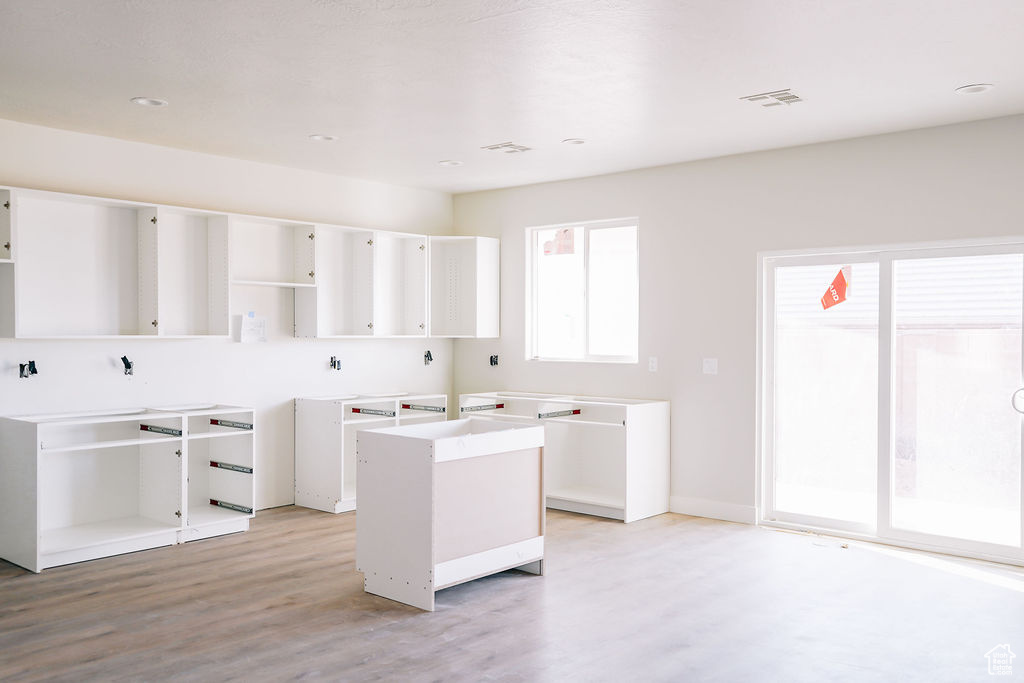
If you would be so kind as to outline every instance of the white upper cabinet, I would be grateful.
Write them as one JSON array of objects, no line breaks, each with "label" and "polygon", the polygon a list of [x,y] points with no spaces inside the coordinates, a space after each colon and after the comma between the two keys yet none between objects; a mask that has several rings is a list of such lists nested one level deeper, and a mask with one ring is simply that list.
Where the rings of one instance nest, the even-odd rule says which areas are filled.
[{"label": "white upper cabinet", "polygon": [[12,194],[10,190],[0,190],[0,264],[14,261],[13,260],[12,213],[13,209],[11,200]]},{"label": "white upper cabinet", "polygon": [[149,338],[229,336],[232,288],[275,287],[294,291],[295,335],[299,337],[493,337],[498,335],[498,239],[476,237],[441,237],[298,222],[13,188],[0,188],[0,337],[37,338],[96,338],[131,336]]},{"label": "white upper cabinet", "polygon": [[15,337],[15,269],[13,257],[14,244],[13,229],[15,206],[10,190],[0,189],[0,337]]},{"label": "white upper cabinet", "polygon": [[395,336],[426,336],[426,236],[331,226],[316,226],[317,288],[311,292],[296,292],[296,337]]},{"label": "white upper cabinet", "polygon": [[159,335],[164,336],[229,336],[229,219],[228,215],[194,212],[183,209],[159,208],[157,212],[158,306]]},{"label": "white upper cabinet", "polygon": [[461,237],[430,237],[430,337],[499,337],[499,240],[494,238],[465,236]]},{"label": "white upper cabinet", "polygon": [[286,287],[312,287],[316,284],[315,273],[315,263],[314,228],[312,224],[286,222],[245,216],[234,216],[232,224],[232,283],[239,285],[256,285]]},{"label": "white upper cabinet", "polygon": [[26,338],[77,338],[123,336],[151,337],[228,335],[228,219],[226,215],[86,197],[27,191],[6,192],[12,209],[17,208],[17,225],[6,228],[8,234],[18,233],[17,256],[0,275],[0,329],[5,335]]}]

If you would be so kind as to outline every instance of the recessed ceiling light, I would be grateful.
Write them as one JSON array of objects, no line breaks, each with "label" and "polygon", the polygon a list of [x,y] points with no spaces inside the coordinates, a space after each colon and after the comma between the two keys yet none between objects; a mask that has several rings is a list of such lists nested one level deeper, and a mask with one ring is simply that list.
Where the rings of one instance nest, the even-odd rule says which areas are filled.
[{"label": "recessed ceiling light", "polygon": [[133,97],[130,101],[138,105],[148,107],[163,107],[168,105],[167,101],[162,99],[149,97]]},{"label": "recessed ceiling light", "polygon": [[456,160],[442,160],[438,162],[439,165],[447,167],[451,167],[462,166],[463,162]]},{"label": "recessed ceiling light", "polygon": [[993,84],[983,83],[975,84],[966,85],[956,88],[954,92],[961,94],[976,94],[988,91],[993,88]]},{"label": "recessed ceiling light", "polygon": [[321,134],[312,134],[307,137],[312,140],[317,141],[332,142],[338,139],[335,135]]},{"label": "recessed ceiling light", "polygon": [[562,144],[576,145],[580,145],[586,142],[583,138],[569,138],[562,140]]}]

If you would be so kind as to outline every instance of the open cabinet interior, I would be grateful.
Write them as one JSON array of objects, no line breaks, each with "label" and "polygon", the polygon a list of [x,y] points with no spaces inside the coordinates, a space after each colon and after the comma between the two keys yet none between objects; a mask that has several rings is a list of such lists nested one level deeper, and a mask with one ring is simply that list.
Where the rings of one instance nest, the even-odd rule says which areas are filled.
[{"label": "open cabinet interior", "polygon": [[49,567],[246,530],[254,508],[254,438],[252,409],[230,406],[207,405],[169,409],[129,409],[118,411],[0,418],[0,441],[4,446],[4,457],[0,459],[0,557],[36,572]]},{"label": "open cabinet interior", "polygon": [[180,509],[181,461],[174,443],[154,443],[76,451],[60,451],[48,454],[39,460],[40,552],[49,564],[59,564],[61,554],[84,550],[94,546],[149,535],[161,536],[171,545],[181,522],[176,514]]},{"label": "open cabinet interior", "polygon": [[427,319],[426,236],[378,232],[375,241],[375,259],[377,275],[375,283],[375,334],[383,336],[425,336]]},{"label": "open cabinet interior", "polygon": [[600,516],[630,522],[667,511],[669,498],[669,403],[665,401],[530,393],[509,391],[460,395],[460,416],[488,418],[508,422],[542,424],[545,428],[545,481],[547,507]]},{"label": "open cabinet interior", "polygon": [[326,226],[317,226],[316,237],[317,285],[315,291],[296,291],[296,335],[306,337],[391,336],[427,336],[426,236]]},{"label": "open cabinet interior", "polygon": [[227,336],[229,332],[229,217],[225,215],[160,208],[158,216],[159,301],[159,329],[162,336]]},{"label": "open cabinet interior", "polygon": [[296,302],[296,331],[299,336],[335,337],[344,336],[369,336],[374,334],[374,231],[340,228],[329,226],[316,226],[317,289],[312,292],[298,292]]},{"label": "open cabinet interior", "polygon": [[231,337],[232,295],[238,310],[245,311],[254,288],[286,290],[289,323],[281,329],[297,337],[496,337],[498,333],[498,239],[477,237],[441,237],[282,220],[16,188],[0,188],[0,338]]},{"label": "open cabinet interior", "polygon": [[314,240],[314,225],[238,216],[232,221],[231,238],[232,278],[234,283],[243,284],[288,287],[311,287],[315,285]]},{"label": "open cabinet interior", "polygon": [[377,395],[295,398],[295,504],[334,513],[352,510],[356,508],[356,466],[359,432],[363,430],[446,420],[447,396],[443,394],[417,395],[388,394]]},{"label": "open cabinet interior", "polygon": [[154,335],[158,334],[156,207],[73,198],[49,194],[25,194],[18,197],[17,337],[77,337],[127,335]]}]

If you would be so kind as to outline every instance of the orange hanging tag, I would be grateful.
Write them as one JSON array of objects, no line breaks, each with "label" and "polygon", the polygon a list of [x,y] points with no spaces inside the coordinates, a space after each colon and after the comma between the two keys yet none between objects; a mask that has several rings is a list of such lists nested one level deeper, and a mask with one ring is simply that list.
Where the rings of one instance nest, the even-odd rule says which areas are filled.
[{"label": "orange hanging tag", "polygon": [[846,300],[849,292],[851,271],[852,266],[843,266],[832,282],[827,291],[821,298],[821,302],[823,309],[827,309]]}]

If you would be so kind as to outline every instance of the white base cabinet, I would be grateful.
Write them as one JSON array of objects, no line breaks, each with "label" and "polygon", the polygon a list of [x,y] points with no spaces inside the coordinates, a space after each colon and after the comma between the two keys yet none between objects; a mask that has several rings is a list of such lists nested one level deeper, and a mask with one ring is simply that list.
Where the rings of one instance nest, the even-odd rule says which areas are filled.
[{"label": "white base cabinet", "polygon": [[460,395],[460,415],[504,420],[525,424],[542,424],[545,428],[545,459],[548,507],[632,522],[668,511],[670,481],[669,402],[660,401],[514,392],[488,392]]},{"label": "white base cabinet", "polygon": [[215,405],[178,407],[174,409],[133,409],[109,412],[0,418],[0,557],[34,572],[50,567],[246,530],[253,514],[254,496],[253,453],[253,414],[252,409]]},{"label": "white base cabinet", "polygon": [[359,511],[357,517],[357,570],[363,573],[365,591],[427,610],[433,610],[436,591],[514,567],[535,574],[543,574],[544,530],[543,429],[537,426],[508,424],[487,420],[466,419],[437,423],[361,431],[358,438]]},{"label": "white base cabinet", "polygon": [[356,510],[356,435],[359,430],[443,421],[447,418],[447,396],[443,394],[417,395],[391,394],[295,398],[295,505],[335,513]]}]

